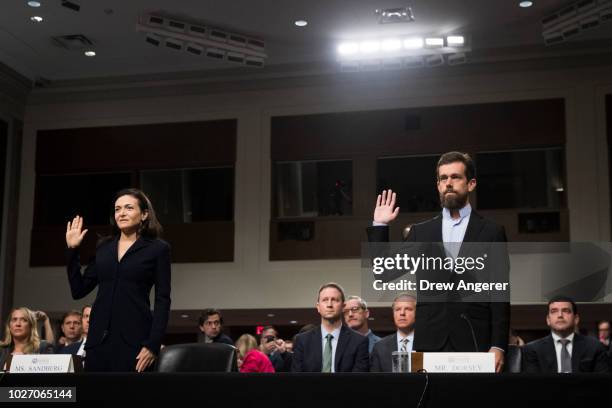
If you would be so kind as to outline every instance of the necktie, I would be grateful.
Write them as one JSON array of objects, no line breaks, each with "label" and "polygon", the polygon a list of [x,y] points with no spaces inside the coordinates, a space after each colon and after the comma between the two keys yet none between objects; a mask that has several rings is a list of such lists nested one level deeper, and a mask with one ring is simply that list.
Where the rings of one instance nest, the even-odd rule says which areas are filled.
[{"label": "necktie", "polygon": [[559,342],[560,342],[562,346],[561,353],[561,368],[560,372],[565,373],[571,373],[572,371],[571,361],[571,357],[567,348],[567,346],[570,342],[570,340],[568,339],[560,339]]},{"label": "necktie", "polygon": [[401,344],[402,343],[400,351],[403,352],[407,352],[407,344],[409,340],[408,338],[405,338],[401,340]]},{"label": "necktie", "polygon": [[326,341],[323,354],[323,357],[322,372],[327,373],[331,373],[332,363],[332,346],[331,341],[332,343],[333,335],[331,334],[327,334],[326,337]]}]

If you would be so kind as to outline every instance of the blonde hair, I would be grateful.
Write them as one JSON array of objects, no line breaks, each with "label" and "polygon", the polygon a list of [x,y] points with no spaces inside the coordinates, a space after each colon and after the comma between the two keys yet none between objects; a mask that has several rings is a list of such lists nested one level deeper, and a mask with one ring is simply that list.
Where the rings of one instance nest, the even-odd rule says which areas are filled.
[{"label": "blonde hair", "polygon": [[14,340],[10,330],[10,322],[14,312],[19,311],[23,312],[25,315],[30,327],[30,333],[26,340],[26,345],[23,350],[23,354],[31,354],[38,353],[40,348],[40,338],[37,327],[36,318],[34,312],[25,307],[19,307],[11,310],[5,325],[5,333],[3,341],[0,343],[0,347],[9,347],[14,350]]},{"label": "blonde hair", "polygon": [[235,343],[236,348],[239,350],[241,356],[244,357],[247,353],[253,349],[256,349],[258,345],[255,337],[249,334],[244,334],[239,337]]}]

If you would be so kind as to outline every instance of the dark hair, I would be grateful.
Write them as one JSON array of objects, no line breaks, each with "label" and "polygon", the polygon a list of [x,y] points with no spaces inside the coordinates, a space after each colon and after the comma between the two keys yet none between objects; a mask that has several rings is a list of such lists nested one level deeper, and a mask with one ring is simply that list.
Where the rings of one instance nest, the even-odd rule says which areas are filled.
[{"label": "dark hair", "polygon": [[313,324],[307,324],[303,326],[302,326],[298,332],[292,338],[292,342],[295,343],[297,336],[303,333],[309,332],[317,327],[317,325]]},{"label": "dark hair", "polygon": [[276,336],[278,336],[278,332],[274,326],[270,325],[263,327],[261,332],[259,336],[259,343],[262,344],[264,338],[263,334],[265,331],[272,330],[276,333]]},{"label": "dark hair", "polygon": [[131,196],[137,199],[141,212],[145,212],[148,214],[147,218],[143,221],[141,223],[138,230],[138,235],[147,238],[155,239],[161,236],[163,229],[157,218],[155,211],[147,195],[141,190],[133,188],[121,189],[116,193],[111,203],[110,219],[111,229],[111,235],[102,239],[104,241],[120,235],[120,230],[117,225],[115,219],[115,202],[121,197],[127,195]]},{"label": "dark hair", "polygon": [[63,325],[66,318],[70,316],[80,316],[78,317],[82,318],[82,313],[76,310],[71,310],[65,313],[64,313],[61,319],[61,325]]},{"label": "dark hair", "polygon": [[442,154],[438,161],[436,169],[436,180],[438,180],[439,174],[439,168],[443,165],[452,164],[450,163],[460,162],[465,165],[465,175],[468,181],[473,180],[476,176],[476,168],[474,163],[472,159],[469,154],[461,152],[456,151],[453,151]]},{"label": "dark hair", "polygon": [[329,288],[334,288],[338,290],[341,294],[341,298],[342,302],[345,302],[345,293],[342,287],[338,284],[334,282],[328,282],[320,287],[318,292],[317,301],[318,303],[320,295],[320,294],[324,289]]},{"label": "dark hair", "polygon": [[552,298],[548,301],[547,311],[547,315],[549,313],[551,304],[557,302],[566,302],[571,304],[572,306],[572,310],[574,314],[578,314],[578,310],[577,305],[573,299],[567,296],[561,295],[559,295]]},{"label": "dark hair", "polygon": [[218,315],[220,320],[220,324],[222,325],[224,324],[222,315],[220,311],[216,309],[212,308],[204,310],[199,318],[199,326],[202,326],[209,319],[207,318],[214,315]]}]

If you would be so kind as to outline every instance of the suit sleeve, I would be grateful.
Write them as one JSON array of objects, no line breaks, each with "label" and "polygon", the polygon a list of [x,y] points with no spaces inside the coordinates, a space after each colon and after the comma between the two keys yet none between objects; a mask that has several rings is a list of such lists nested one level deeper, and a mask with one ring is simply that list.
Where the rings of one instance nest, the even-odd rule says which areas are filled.
[{"label": "suit sleeve", "polygon": [[365,335],[361,340],[358,345],[357,352],[355,358],[355,362],[353,366],[353,372],[369,372],[369,357],[368,346],[369,342],[367,337]]},{"label": "suit sleeve", "polygon": [[71,294],[74,300],[80,299],[88,295],[98,284],[98,278],[94,261],[87,266],[83,274],[81,274],[81,267],[79,254],[77,248],[67,248],[66,250],[67,270],[68,278],[71,290]]},{"label": "suit sleeve", "polygon": [[304,355],[303,336],[298,334],[295,341],[292,360],[291,371],[294,372],[304,372],[303,361]]},{"label": "suit sleeve", "polygon": [[538,360],[537,352],[532,345],[525,345],[522,349],[522,367],[521,372],[530,373],[541,373],[540,366]]},{"label": "suit sleeve", "polygon": [[606,349],[598,340],[596,350],[594,356],[594,363],[593,372],[606,373],[610,372],[609,357],[608,353]]},{"label": "suit sleeve", "polygon": [[[505,351],[508,349],[508,345],[510,318],[510,306],[509,302],[493,302],[490,304],[491,312],[491,337],[490,342],[492,346],[499,348]],[[509,280],[509,272],[510,264],[507,249],[504,247],[499,249],[504,252],[500,255],[501,262],[500,260],[501,275]],[[506,243],[507,241],[505,231],[503,227],[499,227],[495,241],[496,242]]]},{"label": "suit sleeve", "polygon": [[167,324],[169,317],[170,306],[171,300],[170,296],[171,288],[171,270],[170,247],[167,243],[163,243],[163,245],[158,256],[155,274],[155,299],[152,326],[150,332],[150,337],[141,344],[155,354],[159,353],[160,348],[163,337],[166,331]]},{"label": "suit sleeve", "polygon": [[379,342],[374,345],[372,352],[370,356],[370,372],[381,372],[383,371],[381,365],[379,353],[380,351],[380,346],[377,346],[381,343]]}]

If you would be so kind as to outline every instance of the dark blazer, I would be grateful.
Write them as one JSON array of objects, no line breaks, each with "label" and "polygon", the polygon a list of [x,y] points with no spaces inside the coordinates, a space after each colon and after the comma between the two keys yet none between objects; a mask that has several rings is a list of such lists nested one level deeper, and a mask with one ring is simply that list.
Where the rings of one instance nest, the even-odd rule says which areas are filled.
[{"label": "dark blazer", "polygon": [[[94,348],[101,343],[111,330],[118,332],[126,343],[134,347],[146,347],[153,353],[158,354],[167,325],[170,307],[170,285],[171,279],[170,262],[170,246],[160,239],[151,239],[140,237],[126,252],[119,263],[118,258],[118,237],[98,246],[95,259],[81,275],[81,267],[77,249],[67,249],[67,271],[73,299],[81,299],[98,286],[98,292],[92,308],[86,350]],[[153,285],[155,288],[155,305],[152,313],[149,297]]]},{"label": "dark blazer", "polygon": [[[415,337],[414,351],[440,351],[448,340],[456,351],[471,352],[476,350],[470,326],[471,324],[479,351],[488,351],[492,345],[506,350],[508,341],[510,307],[508,302],[429,302],[417,301],[415,331],[420,334]],[[463,242],[493,243],[493,242],[507,242],[504,228],[480,216],[476,211],[472,210]],[[421,243],[442,243],[442,216],[438,215],[432,219],[412,226],[406,241]],[[372,226],[367,229],[368,241],[373,242],[389,242],[389,226]],[[442,249],[438,246],[430,245],[430,250],[439,252],[428,255],[445,257]],[[507,268],[509,264],[507,254],[503,253],[503,264],[499,268]],[[392,280],[402,275],[402,273],[394,276],[386,276],[385,281]],[[460,275],[452,274],[449,278],[447,272],[445,280],[455,279]],[[460,257],[465,255],[466,248],[462,246],[459,253]]]},{"label": "dark blazer", "polygon": [[383,338],[375,344],[370,356],[370,372],[392,372],[392,353],[398,349],[398,344],[397,333],[394,333]]},{"label": "dark blazer", "polygon": [[82,343],[82,339],[81,341],[73,343],[69,345],[61,345],[55,349],[55,354],[76,354],[78,351]]},{"label": "dark blazer", "polygon": [[[582,372],[609,372],[610,368],[606,359],[606,351],[604,346],[596,339],[575,333],[572,348],[571,360],[573,373]],[[552,334],[543,338],[534,341],[523,346],[523,372],[538,373],[558,373],[556,351]]]},{"label": "dark blazer", "polygon": [[[342,325],[337,345],[334,361],[334,368],[335,372],[367,372],[369,367],[368,338],[356,332],[344,325]],[[294,345],[292,363],[292,372],[321,372],[322,368],[322,339],[321,326],[317,327],[307,332],[297,335]]]},{"label": "dark blazer", "polygon": [[213,338],[213,343],[222,343],[234,346],[234,341],[228,336],[223,333],[220,333],[217,337]]},{"label": "dark blazer", "polygon": [[[4,366],[8,357],[12,354],[12,347],[0,347],[0,371],[4,370]],[[54,348],[52,344],[48,343],[44,340],[41,339],[39,349],[34,354],[53,354]]]}]

